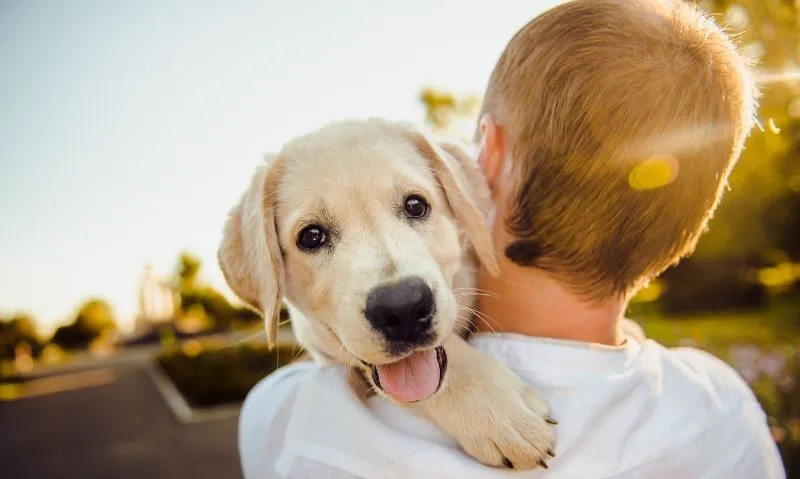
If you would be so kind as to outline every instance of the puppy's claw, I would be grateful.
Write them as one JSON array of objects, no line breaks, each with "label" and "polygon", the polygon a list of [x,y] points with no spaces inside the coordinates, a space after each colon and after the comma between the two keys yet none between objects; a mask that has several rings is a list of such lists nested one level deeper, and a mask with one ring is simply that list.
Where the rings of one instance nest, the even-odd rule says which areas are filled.
[{"label": "puppy's claw", "polygon": [[547,449],[547,454],[551,457],[555,457],[555,453],[550,449]]},{"label": "puppy's claw", "polygon": [[551,417],[548,418],[545,419],[545,420],[547,423],[555,425],[559,422]]},{"label": "puppy's claw", "polygon": [[503,457],[503,464],[508,468],[513,469],[513,463],[508,459],[509,458]]},{"label": "puppy's claw", "polygon": [[546,463],[542,460],[540,459],[538,462],[539,466],[543,468],[544,469],[548,469],[548,467]]}]

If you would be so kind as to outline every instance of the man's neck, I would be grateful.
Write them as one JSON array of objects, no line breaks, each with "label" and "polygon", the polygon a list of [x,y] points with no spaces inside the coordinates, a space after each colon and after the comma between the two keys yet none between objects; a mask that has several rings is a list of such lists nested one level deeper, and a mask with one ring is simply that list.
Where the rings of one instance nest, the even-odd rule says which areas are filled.
[{"label": "man's neck", "polygon": [[481,315],[477,320],[478,331],[487,332],[510,332],[529,336],[571,340],[619,346],[623,341],[621,325],[626,303],[623,299],[611,299],[599,305],[583,300],[570,292],[564,285],[542,271],[534,268],[520,267],[503,258],[501,262],[501,277],[493,277],[481,268],[478,277],[478,292],[476,306]]}]

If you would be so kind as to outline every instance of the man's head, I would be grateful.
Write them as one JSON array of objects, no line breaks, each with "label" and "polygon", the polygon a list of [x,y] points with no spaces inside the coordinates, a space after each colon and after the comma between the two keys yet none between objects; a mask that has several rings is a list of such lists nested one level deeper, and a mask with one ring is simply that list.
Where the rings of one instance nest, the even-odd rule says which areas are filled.
[{"label": "man's head", "polygon": [[515,264],[543,269],[587,299],[625,298],[691,251],[722,195],[731,168],[740,153],[754,117],[754,90],[746,64],[724,32],[687,2],[666,0],[575,0],[556,7],[531,21],[512,38],[491,75],[476,138],[480,147],[479,159],[499,202],[498,219],[505,256]]}]

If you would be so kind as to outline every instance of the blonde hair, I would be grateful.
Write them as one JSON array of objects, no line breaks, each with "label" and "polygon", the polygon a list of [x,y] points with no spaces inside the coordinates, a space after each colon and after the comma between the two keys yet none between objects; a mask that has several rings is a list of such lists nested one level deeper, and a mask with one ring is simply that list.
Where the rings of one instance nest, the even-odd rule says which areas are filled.
[{"label": "blonde hair", "polygon": [[505,226],[515,239],[506,249],[505,255],[517,264],[540,268],[556,275],[580,293],[594,299],[629,294],[692,251],[721,197],[729,173],[753,124],[755,93],[748,66],[726,34],[689,3],[666,0],[574,0],[549,10],[523,27],[510,41],[491,75],[482,111],[492,115],[507,133],[507,146],[514,179]]}]

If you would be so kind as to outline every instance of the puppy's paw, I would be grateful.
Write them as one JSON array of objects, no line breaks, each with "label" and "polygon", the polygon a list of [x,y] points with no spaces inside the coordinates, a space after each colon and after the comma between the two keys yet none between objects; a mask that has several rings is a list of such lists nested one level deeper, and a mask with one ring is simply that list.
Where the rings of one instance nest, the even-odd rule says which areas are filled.
[{"label": "puppy's paw", "polygon": [[457,440],[466,452],[485,464],[492,466],[519,469],[547,468],[547,462],[554,457],[555,445],[555,420],[551,418],[549,407],[539,395],[512,371],[493,357],[469,346],[458,337],[447,342],[445,348],[450,359],[446,380],[439,393],[427,400],[416,404],[445,431]]},{"label": "puppy's paw", "polygon": [[463,426],[453,434],[466,452],[485,464],[492,466],[519,469],[547,468],[547,462],[555,456],[555,420],[551,418],[549,408],[535,391],[520,382],[507,388],[503,387],[490,390],[476,391],[476,398],[464,403],[472,405],[460,410],[459,414],[463,416]]}]

